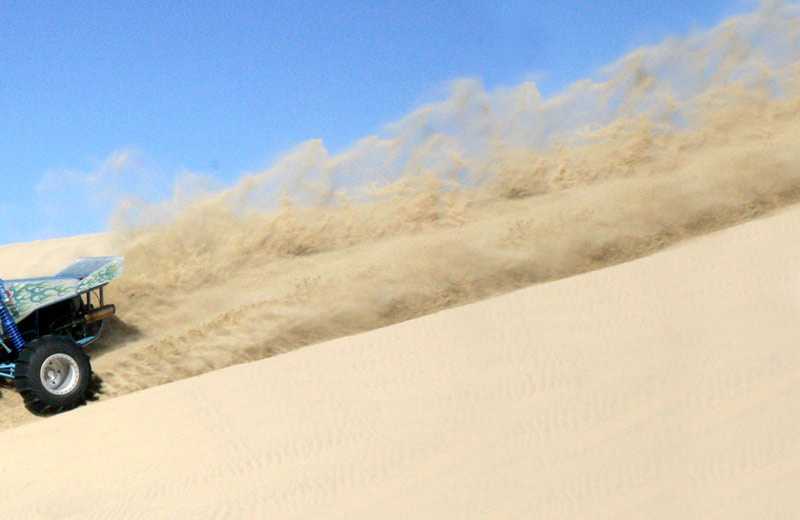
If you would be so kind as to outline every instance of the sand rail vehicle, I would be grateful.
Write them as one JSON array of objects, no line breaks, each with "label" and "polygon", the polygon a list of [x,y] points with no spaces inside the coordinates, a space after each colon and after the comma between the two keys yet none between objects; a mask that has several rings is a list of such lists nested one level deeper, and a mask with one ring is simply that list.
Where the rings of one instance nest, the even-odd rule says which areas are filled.
[{"label": "sand rail vehicle", "polygon": [[83,347],[96,340],[103,330],[104,320],[116,314],[115,306],[104,302],[104,287],[111,281],[120,276],[124,267],[123,256],[81,258],[52,277],[0,281],[0,323],[2,327],[0,350],[0,377],[12,379],[27,408],[35,414],[48,415],[71,409],[85,402],[92,376],[92,371],[89,358]]}]

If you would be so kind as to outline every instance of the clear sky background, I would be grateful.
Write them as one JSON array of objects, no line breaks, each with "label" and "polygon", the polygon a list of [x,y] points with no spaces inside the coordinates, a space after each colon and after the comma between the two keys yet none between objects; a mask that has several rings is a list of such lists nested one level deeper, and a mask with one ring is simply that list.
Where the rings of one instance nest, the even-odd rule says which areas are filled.
[{"label": "clear sky background", "polygon": [[230,185],[245,172],[264,169],[289,149],[311,138],[321,138],[333,154],[425,103],[442,98],[444,85],[459,77],[479,77],[488,89],[534,79],[546,97],[637,47],[658,43],[665,37],[715,25],[731,15],[753,10],[755,3],[743,0],[523,0],[395,2],[344,0],[334,2],[272,1],[91,1],[57,2],[4,0],[0,5],[0,172],[2,183],[0,244],[105,230],[110,207],[126,183],[96,187],[97,193],[87,196],[85,179],[122,165],[146,172],[147,198],[168,198],[175,178],[186,171],[206,173]]}]

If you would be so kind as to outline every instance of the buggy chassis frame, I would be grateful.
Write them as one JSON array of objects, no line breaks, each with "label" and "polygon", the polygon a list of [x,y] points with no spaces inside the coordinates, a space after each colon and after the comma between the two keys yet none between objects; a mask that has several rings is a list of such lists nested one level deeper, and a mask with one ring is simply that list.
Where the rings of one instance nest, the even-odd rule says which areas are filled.
[{"label": "buggy chassis frame", "polygon": [[[104,290],[105,284],[81,293],[77,296],[84,298],[87,309],[92,303],[92,294],[96,300],[100,307],[104,307],[105,303]],[[68,335],[75,343],[84,347],[92,343],[99,338],[105,325],[105,320],[100,320],[99,327],[93,335],[78,340]],[[14,379],[14,373],[15,363],[0,363],[0,377],[4,377],[10,379]],[[40,309],[34,310],[34,321],[38,324],[38,316]]]}]

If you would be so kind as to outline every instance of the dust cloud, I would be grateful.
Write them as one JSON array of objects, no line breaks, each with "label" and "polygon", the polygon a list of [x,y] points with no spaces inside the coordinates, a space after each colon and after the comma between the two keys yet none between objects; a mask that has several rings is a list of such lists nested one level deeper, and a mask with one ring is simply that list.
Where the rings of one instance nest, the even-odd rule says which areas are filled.
[{"label": "dust cloud", "polygon": [[769,2],[752,13],[731,19],[718,26],[636,51],[552,98],[544,99],[532,83],[487,92],[477,80],[458,80],[446,100],[418,109],[377,136],[365,138],[343,153],[330,155],[319,140],[300,145],[267,171],[245,175],[234,187],[208,190],[198,178],[189,178],[177,188],[173,199],[159,204],[121,207],[114,224],[115,239],[127,260],[125,277],[108,288],[121,316],[93,356],[96,372],[104,379],[103,396],[114,396],[283,352],[326,339],[357,333],[539,283],[569,276],[647,255],[682,240],[763,215],[800,199],[800,7],[795,3]]}]

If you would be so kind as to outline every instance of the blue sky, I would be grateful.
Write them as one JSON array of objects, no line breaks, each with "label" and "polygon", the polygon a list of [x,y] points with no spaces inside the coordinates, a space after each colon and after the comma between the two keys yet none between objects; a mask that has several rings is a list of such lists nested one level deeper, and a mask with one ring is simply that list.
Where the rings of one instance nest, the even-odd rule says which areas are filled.
[{"label": "blue sky", "polygon": [[533,79],[546,97],[639,46],[654,44],[668,36],[714,25],[733,14],[752,10],[755,4],[742,0],[635,0],[391,2],[348,0],[327,3],[292,1],[187,2],[183,1],[52,2],[7,0],[0,5],[0,170],[3,185],[0,244],[105,230],[109,211],[119,194],[135,187],[138,195],[153,199],[168,197],[176,177],[185,172],[202,172],[229,186],[245,172],[265,169],[290,148],[317,137],[334,153],[400,119],[420,104],[442,98],[446,84],[460,77],[479,78],[488,89]]}]

